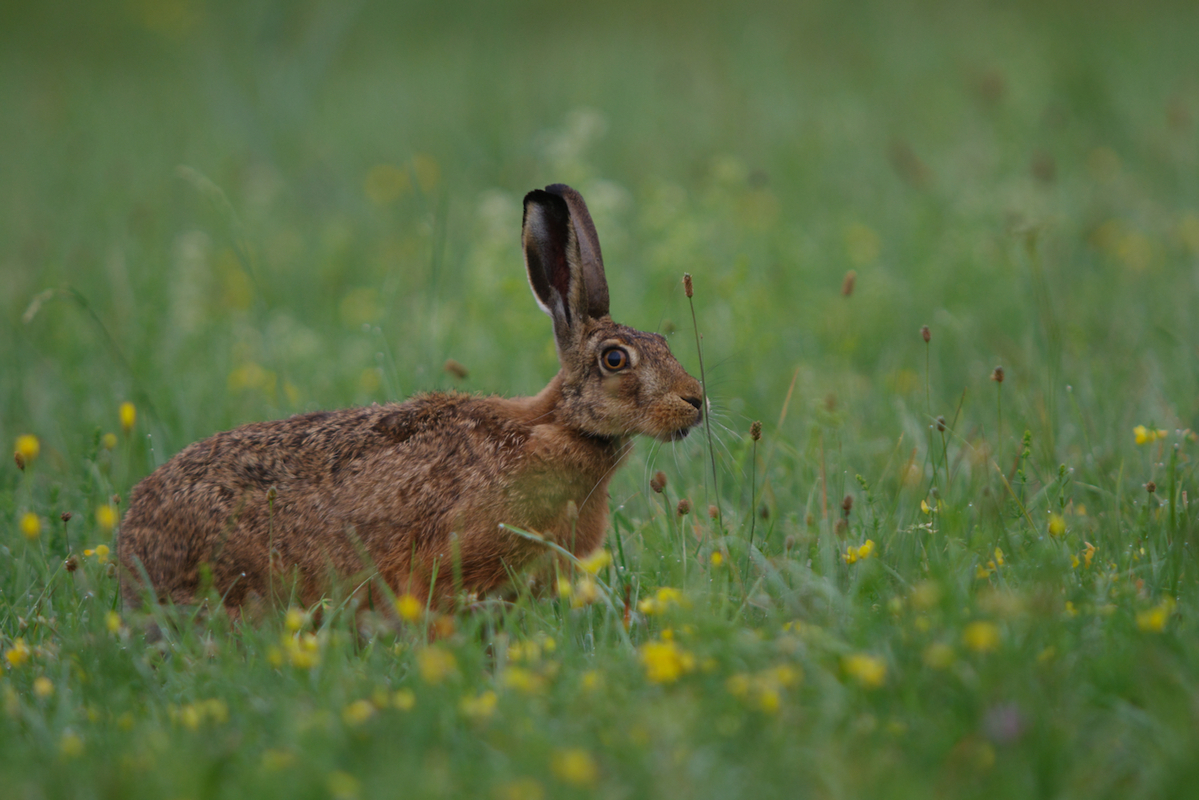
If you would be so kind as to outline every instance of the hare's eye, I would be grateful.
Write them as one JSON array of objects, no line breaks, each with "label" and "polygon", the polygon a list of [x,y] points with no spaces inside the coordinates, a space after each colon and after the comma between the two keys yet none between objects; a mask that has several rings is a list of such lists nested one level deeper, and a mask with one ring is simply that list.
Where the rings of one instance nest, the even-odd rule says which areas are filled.
[{"label": "hare's eye", "polygon": [[628,364],[629,358],[626,350],[619,347],[614,347],[607,350],[602,354],[601,359],[603,366],[612,371],[617,371],[625,368]]}]

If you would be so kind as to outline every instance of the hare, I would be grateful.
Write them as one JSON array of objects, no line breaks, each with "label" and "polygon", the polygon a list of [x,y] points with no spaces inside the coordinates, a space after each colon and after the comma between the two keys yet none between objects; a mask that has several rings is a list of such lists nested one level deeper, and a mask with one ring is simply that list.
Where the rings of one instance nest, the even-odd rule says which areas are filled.
[{"label": "hare", "polygon": [[190,445],[136,486],[116,542],[125,604],[136,607],[148,592],[161,603],[194,604],[201,593],[214,589],[233,618],[247,600],[290,594],[308,606],[320,600],[339,581],[365,604],[383,601],[379,580],[391,591],[443,606],[456,591],[483,592],[499,588],[546,550],[544,545],[506,530],[502,524],[536,533],[579,556],[602,545],[608,520],[608,482],[629,450],[629,437],[641,433],[667,442],[681,439],[703,418],[701,385],[676,362],[662,336],[619,325],[609,317],[609,297],[598,237],[582,196],[558,183],[525,195],[522,240],[527,276],[537,303],[551,317],[560,370],[535,397],[509,398],[451,392],[422,394],[402,403],[302,414],[284,420],[249,424]]}]

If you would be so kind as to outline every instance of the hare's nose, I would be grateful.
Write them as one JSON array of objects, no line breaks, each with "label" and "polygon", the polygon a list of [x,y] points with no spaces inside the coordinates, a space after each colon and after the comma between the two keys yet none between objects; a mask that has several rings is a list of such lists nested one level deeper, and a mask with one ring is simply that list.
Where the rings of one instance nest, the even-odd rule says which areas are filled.
[{"label": "hare's nose", "polygon": [[683,397],[682,399],[696,409],[699,414],[697,421],[702,420],[703,413],[702,408],[702,401],[700,398],[692,397]]}]

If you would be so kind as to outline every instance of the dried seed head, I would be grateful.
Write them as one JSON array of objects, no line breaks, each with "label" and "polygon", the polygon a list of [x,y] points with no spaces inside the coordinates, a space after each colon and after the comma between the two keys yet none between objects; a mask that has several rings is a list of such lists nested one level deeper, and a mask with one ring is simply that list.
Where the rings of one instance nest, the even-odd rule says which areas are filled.
[{"label": "dried seed head", "polygon": [[923,325],[920,332],[922,338],[925,343],[929,343],[931,338],[931,332],[928,325]]},{"label": "dried seed head", "polygon": [[685,273],[683,279],[684,287],[686,296],[689,298],[693,297],[693,288],[692,277],[689,273]]},{"label": "dried seed head", "polygon": [[845,536],[848,530],[848,522],[844,519],[839,519],[834,526],[834,530],[837,535],[842,537]]},{"label": "dried seed head", "polygon": [[844,517],[848,519],[853,506],[854,500],[852,495],[847,494],[842,501],[841,506]]},{"label": "dried seed head", "polygon": [[944,432],[946,429],[946,423],[945,419],[943,415],[939,415],[936,419],[936,424],[938,432]]},{"label": "dried seed head", "polygon": [[785,551],[789,551],[793,549],[797,542],[797,537],[793,534],[788,534],[785,538],[784,543],[784,547]]},{"label": "dried seed head", "polygon": [[75,555],[72,554],[67,557],[64,562],[64,568],[69,572],[75,572],[78,567],[78,560]]},{"label": "dried seed head", "polygon": [[60,519],[65,523],[69,522],[73,516],[72,512],[68,511],[63,511],[60,516]]},{"label": "dried seed head", "polygon": [[759,510],[759,515],[761,519],[766,520],[770,519],[770,510],[767,505],[763,504]]},{"label": "dried seed head", "polygon": [[708,510],[708,514],[710,518],[714,520],[719,518],[720,514],[720,510],[718,506],[713,504],[709,506]]},{"label": "dried seed head", "polygon": [[459,362],[451,358],[446,360],[444,366],[444,370],[456,378],[461,380],[467,378],[469,373],[466,367]]},{"label": "dried seed head", "polygon": [[762,426],[760,421],[755,421],[751,424],[750,431],[750,435],[753,441],[758,441],[761,437],[761,430]]},{"label": "dried seed head", "polygon": [[17,467],[21,471],[25,471],[25,460],[21,452],[18,451],[14,453],[14,460]]},{"label": "dried seed head", "polygon": [[677,509],[677,513],[680,517],[688,515],[692,509],[692,504],[690,500],[685,497],[678,502]]},{"label": "dried seed head", "polygon": [[1145,487],[1148,493],[1152,494],[1156,492],[1156,483],[1153,481],[1149,481]]},{"label": "dried seed head", "polygon": [[272,486],[268,488],[266,497],[269,503],[273,503],[277,498],[277,490],[275,486]]},{"label": "dried seed head", "polygon": [[1004,380],[1005,374],[1002,366],[996,366],[991,374],[990,379],[998,383],[1002,383]]},{"label": "dried seed head", "polygon": [[656,493],[661,494],[664,490],[668,483],[666,474],[661,471],[657,471],[651,479],[650,482],[650,488]]},{"label": "dried seed head", "polygon": [[111,496],[111,501],[113,505],[120,505],[121,501],[121,497],[118,493]]},{"label": "dried seed head", "polygon": [[845,274],[841,290],[842,295],[846,297],[850,297],[854,291],[856,279],[856,271],[851,269]]}]

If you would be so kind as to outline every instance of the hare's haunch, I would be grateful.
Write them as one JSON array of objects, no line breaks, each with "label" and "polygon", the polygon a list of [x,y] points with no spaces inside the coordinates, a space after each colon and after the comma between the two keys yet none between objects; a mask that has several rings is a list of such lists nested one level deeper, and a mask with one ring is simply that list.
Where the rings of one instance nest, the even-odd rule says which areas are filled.
[{"label": "hare's haunch", "polygon": [[529,282],[539,305],[551,316],[561,370],[538,395],[525,398],[482,397],[451,392],[420,395],[404,403],[301,415],[280,421],[249,424],[189,446],[136,486],[117,545],[125,602],[136,605],[148,593],[162,602],[190,604],[208,583],[232,610],[251,597],[295,593],[308,605],[327,593],[335,578],[361,588],[381,579],[393,593],[443,599],[456,590],[483,591],[500,586],[545,549],[541,545],[503,530],[502,524],[536,532],[580,556],[601,545],[608,521],[608,481],[626,452],[629,436],[642,433],[666,441],[680,439],[702,419],[701,389],[672,356],[663,337],[619,325],[609,317],[608,292],[598,238],[581,195],[562,184],[526,195],[522,241]]}]

